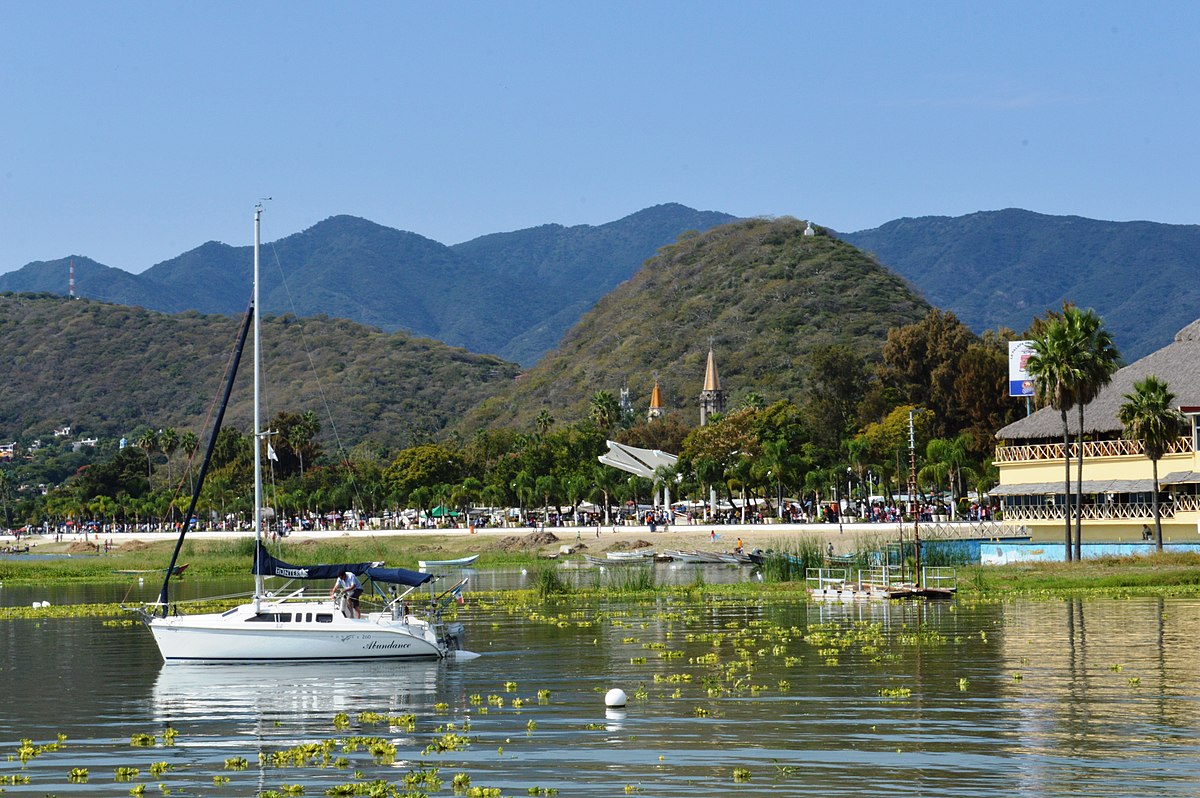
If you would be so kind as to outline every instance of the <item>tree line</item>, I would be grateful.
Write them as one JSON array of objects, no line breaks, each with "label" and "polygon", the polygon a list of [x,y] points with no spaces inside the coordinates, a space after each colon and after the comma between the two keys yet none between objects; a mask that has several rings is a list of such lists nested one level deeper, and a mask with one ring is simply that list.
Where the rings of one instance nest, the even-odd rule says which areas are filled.
[{"label": "tree line", "polygon": [[[977,336],[951,314],[933,308],[921,321],[890,330],[877,363],[870,362],[845,345],[818,346],[809,359],[809,385],[801,400],[774,399],[749,390],[705,427],[690,427],[677,412],[646,421],[622,407],[609,390],[592,394],[586,419],[559,423],[550,408],[541,409],[531,429],[490,428],[389,452],[372,443],[329,452],[320,442],[321,424],[313,413],[280,412],[270,419],[270,453],[262,449],[268,501],[281,517],[318,516],[349,510],[364,518],[408,508],[430,513],[434,508],[515,507],[524,510],[578,506],[586,501],[605,507],[650,503],[658,485],[668,485],[674,498],[706,499],[713,490],[724,500],[759,499],[775,511],[782,496],[817,505],[844,497],[854,502],[906,493],[914,463],[917,491],[961,500],[969,491],[986,492],[998,479],[991,458],[995,430],[1015,419],[1024,408],[1007,396],[1007,341],[1017,336],[1004,330]],[[178,522],[189,498],[199,440],[194,432],[146,427],[133,436],[133,444],[81,469],[43,496],[16,491],[11,467],[1,468],[0,495],[10,525],[95,521],[103,523]],[[1068,306],[1063,313],[1047,313],[1026,332],[1036,343],[1031,364],[1039,401],[1066,412],[1093,397],[1120,359],[1098,319]],[[202,521],[250,516],[254,448],[249,435],[230,427],[220,431],[197,513]],[[675,467],[643,480],[598,463],[608,440],[680,454]],[[1155,428],[1144,410],[1129,410],[1128,428],[1152,442]],[[1169,404],[1166,386],[1149,384],[1141,403],[1155,407]],[[1091,371],[1071,361],[1082,357],[1061,338],[1090,353]]]}]

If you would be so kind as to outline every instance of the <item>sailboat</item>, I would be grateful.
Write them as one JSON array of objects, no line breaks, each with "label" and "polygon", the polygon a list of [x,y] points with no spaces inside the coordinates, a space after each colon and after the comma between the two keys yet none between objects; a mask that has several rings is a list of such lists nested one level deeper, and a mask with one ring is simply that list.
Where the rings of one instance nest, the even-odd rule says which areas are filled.
[{"label": "sailboat", "polygon": [[[157,601],[138,608],[166,663],[232,663],[407,659],[473,658],[478,655],[462,650],[463,624],[443,622],[442,613],[452,600],[461,599],[466,577],[439,594],[432,588],[436,575],[389,567],[377,562],[300,565],[283,562],[269,553],[263,543],[262,449],[265,438],[260,417],[259,254],[262,205],[254,213],[253,298],[226,381],[225,392],[189,508]],[[179,614],[179,605],[169,602],[169,585],[191,519],[234,380],[248,329],[253,324],[254,442],[254,591],[249,601],[222,613]],[[346,570],[355,574],[384,599],[383,610],[356,617],[344,595],[307,594],[304,587],[291,588],[297,580],[333,580]],[[267,590],[266,578],[287,579],[279,589]],[[412,595],[423,586],[429,588],[427,597]]]}]

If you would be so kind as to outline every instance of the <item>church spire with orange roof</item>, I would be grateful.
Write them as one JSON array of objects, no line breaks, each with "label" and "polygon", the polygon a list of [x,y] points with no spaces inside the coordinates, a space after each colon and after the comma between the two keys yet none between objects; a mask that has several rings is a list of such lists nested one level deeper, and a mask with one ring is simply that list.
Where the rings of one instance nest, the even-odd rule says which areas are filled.
[{"label": "church spire with orange roof", "polygon": [[647,421],[661,417],[663,411],[660,387],[658,380],[656,378],[652,392],[647,417]]}]

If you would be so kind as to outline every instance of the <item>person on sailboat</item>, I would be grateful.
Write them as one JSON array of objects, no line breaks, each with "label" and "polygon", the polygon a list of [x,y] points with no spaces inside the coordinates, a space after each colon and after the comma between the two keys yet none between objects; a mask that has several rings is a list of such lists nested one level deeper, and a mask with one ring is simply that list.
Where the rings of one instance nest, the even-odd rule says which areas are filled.
[{"label": "person on sailboat", "polygon": [[360,582],[355,574],[348,570],[343,570],[331,591],[331,598],[340,591],[348,595],[350,613],[350,617],[361,618],[359,600],[363,590]]}]

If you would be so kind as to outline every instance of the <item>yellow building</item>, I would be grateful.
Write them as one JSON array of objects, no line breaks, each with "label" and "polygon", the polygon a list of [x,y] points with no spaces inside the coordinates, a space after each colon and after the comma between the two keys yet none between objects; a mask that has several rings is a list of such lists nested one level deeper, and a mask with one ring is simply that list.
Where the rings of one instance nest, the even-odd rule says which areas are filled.
[{"label": "yellow building", "polygon": [[[1121,541],[1140,540],[1146,527],[1153,528],[1151,463],[1145,456],[1142,442],[1124,440],[1117,414],[1136,381],[1153,374],[1168,384],[1190,425],[1159,462],[1160,504],[1164,542],[1193,542],[1200,539],[1200,461],[1197,457],[1197,419],[1200,414],[1200,320],[1181,330],[1171,344],[1118,371],[1108,386],[1085,408],[1083,455],[1083,540],[1088,541]],[[1037,541],[1062,541],[1064,537],[1064,490],[1063,429],[1060,411],[1046,407],[999,430],[995,459],[1001,482],[991,495],[1002,498],[1005,527],[1025,527]],[[1078,407],[1067,412],[1070,434],[1072,494],[1076,489],[1078,448],[1074,440],[1079,428]]]}]

